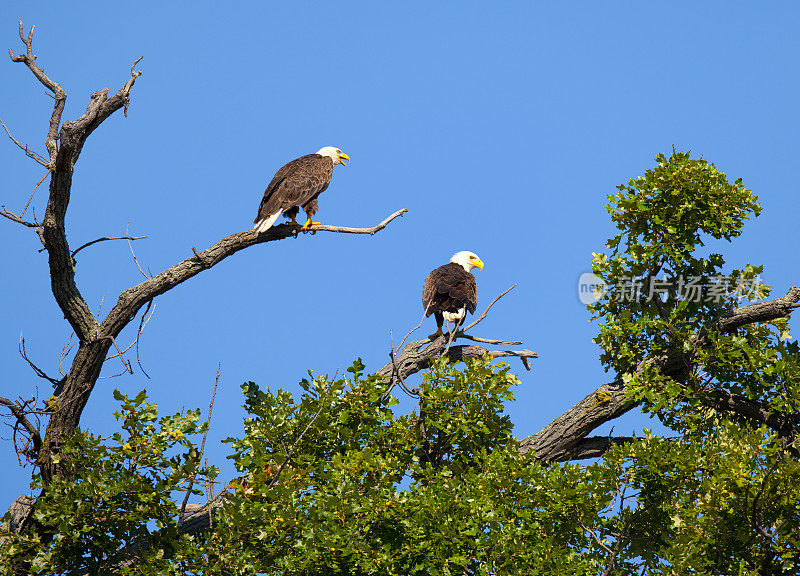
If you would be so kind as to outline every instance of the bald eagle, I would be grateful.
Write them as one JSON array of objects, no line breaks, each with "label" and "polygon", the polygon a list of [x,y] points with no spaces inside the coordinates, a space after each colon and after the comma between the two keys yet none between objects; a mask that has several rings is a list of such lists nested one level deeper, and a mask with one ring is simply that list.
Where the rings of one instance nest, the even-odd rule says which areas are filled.
[{"label": "bald eagle", "polygon": [[474,313],[477,305],[477,290],[475,278],[470,271],[475,267],[483,269],[484,264],[476,254],[466,251],[462,251],[453,255],[449,263],[435,269],[428,275],[423,286],[422,301],[426,317],[434,314],[437,324],[437,332],[429,336],[430,340],[442,335],[442,328],[444,321],[455,324],[457,328],[462,324],[467,312]]},{"label": "bald eagle", "polygon": [[303,156],[288,163],[279,169],[267,187],[260,204],[254,227],[259,234],[268,230],[282,213],[296,225],[296,217],[301,206],[307,215],[307,220],[302,227],[303,231],[320,222],[312,222],[311,218],[318,210],[317,197],[327,189],[332,177],[333,166],[340,164],[345,166],[350,157],[337,148],[328,146],[322,148],[316,153]]}]

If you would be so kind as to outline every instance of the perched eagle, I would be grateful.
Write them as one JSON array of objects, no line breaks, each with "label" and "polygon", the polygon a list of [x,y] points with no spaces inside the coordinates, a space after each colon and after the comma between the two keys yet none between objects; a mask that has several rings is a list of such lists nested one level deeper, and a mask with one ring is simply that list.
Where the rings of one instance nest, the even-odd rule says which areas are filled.
[{"label": "perched eagle", "polygon": [[312,222],[311,218],[318,210],[317,197],[327,189],[332,177],[333,166],[340,164],[345,166],[350,157],[337,148],[328,146],[322,148],[316,153],[303,156],[288,163],[279,169],[267,187],[260,204],[254,227],[259,234],[268,230],[282,213],[291,220],[292,224],[297,224],[296,217],[301,206],[307,215],[307,220],[302,227],[303,231],[320,222]]},{"label": "perched eagle", "polygon": [[455,324],[457,329],[462,324],[467,312],[474,313],[477,305],[477,290],[475,278],[470,271],[475,267],[483,269],[484,264],[476,254],[468,251],[462,251],[453,255],[449,263],[433,270],[427,277],[424,284],[422,296],[422,301],[426,317],[434,314],[437,324],[437,332],[429,336],[432,340],[442,334],[442,328],[444,321]]}]

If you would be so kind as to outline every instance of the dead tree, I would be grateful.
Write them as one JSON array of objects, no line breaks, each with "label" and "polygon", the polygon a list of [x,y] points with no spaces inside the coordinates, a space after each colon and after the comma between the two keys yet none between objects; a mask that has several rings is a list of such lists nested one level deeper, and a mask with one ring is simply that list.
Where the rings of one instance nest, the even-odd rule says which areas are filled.
[{"label": "dead tree", "polygon": [[[31,447],[28,453],[39,468],[45,482],[64,472],[55,457],[64,440],[76,431],[82,413],[106,360],[123,354],[115,342],[121,331],[132,322],[142,308],[150,305],[154,299],[239,251],[251,246],[297,236],[299,227],[288,225],[275,226],[261,235],[250,229],[229,235],[201,252],[191,247],[192,254],[184,260],[122,292],[111,310],[101,319],[91,311],[75,280],[74,255],[66,238],[65,219],[72,191],[74,169],[84,145],[89,137],[109,116],[122,109],[126,116],[134,84],[142,73],[135,68],[141,58],[131,65],[129,78],[117,92],[109,96],[109,88],[91,93],[85,113],[75,120],[61,121],[67,96],[63,88],[38,66],[33,50],[33,26],[26,37],[20,21],[19,34],[25,52],[17,55],[9,48],[11,61],[25,65],[53,97],[54,103],[45,140],[46,157],[22,145],[7,129],[8,135],[25,154],[47,170],[45,178],[49,176],[49,194],[42,222],[25,219],[25,209],[17,215],[1,205],[0,215],[16,223],[37,231],[47,251],[52,292],[59,307],[75,333],[77,346],[70,366],[61,380],[50,378],[32,364],[37,373],[55,385],[55,393],[38,412],[46,411],[49,418],[44,435],[29,419],[31,412],[21,403],[5,398],[0,399],[0,403],[10,410],[16,421],[16,429],[29,434]],[[402,208],[372,228],[353,228],[315,224],[310,231],[374,235],[405,212]],[[23,497],[12,506],[14,529],[24,529],[31,517],[32,508]]]}]

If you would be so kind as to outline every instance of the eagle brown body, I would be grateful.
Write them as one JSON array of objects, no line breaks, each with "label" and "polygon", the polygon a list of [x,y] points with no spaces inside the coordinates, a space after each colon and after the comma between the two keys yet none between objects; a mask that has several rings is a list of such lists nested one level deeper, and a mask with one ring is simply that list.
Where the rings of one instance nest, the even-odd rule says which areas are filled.
[{"label": "eagle brown body", "polygon": [[331,157],[318,154],[309,154],[293,160],[279,169],[265,190],[254,222],[260,233],[269,228],[281,213],[294,221],[301,207],[309,218],[318,211],[318,196],[327,189],[331,181],[334,163]]},{"label": "eagle brown body", "polygon": [[[459,317],[459,326],[467,312],[474,313],[477,305],[477,289],[475,277],[460,264],[451,262],[433,270],[427,277],[423,287],[422,302],[426,317],[433,314],[436,320],[438,329],[437,334],[441,331],[446,315],[450,317]],[[452,321],[448,317],[448,322]]]}]

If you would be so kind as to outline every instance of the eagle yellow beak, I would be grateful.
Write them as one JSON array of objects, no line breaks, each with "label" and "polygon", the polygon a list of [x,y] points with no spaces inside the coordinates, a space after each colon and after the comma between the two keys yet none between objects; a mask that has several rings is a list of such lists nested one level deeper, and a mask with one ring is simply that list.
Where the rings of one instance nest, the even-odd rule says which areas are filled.
[{"label": "eagle yellow beak", "polygon": [[340,163],[345,166],[347,166],[346,161],[350,161],[350,157],[346,154],[342,152],[342,153],[339,154]]},{"label": "eagle yellow beak", "polygon": [[484,268],[484,264],[482,260],[478,259],[477,258],[474,262],[475,266],[479,268],[479,269],[483,269]]}]

